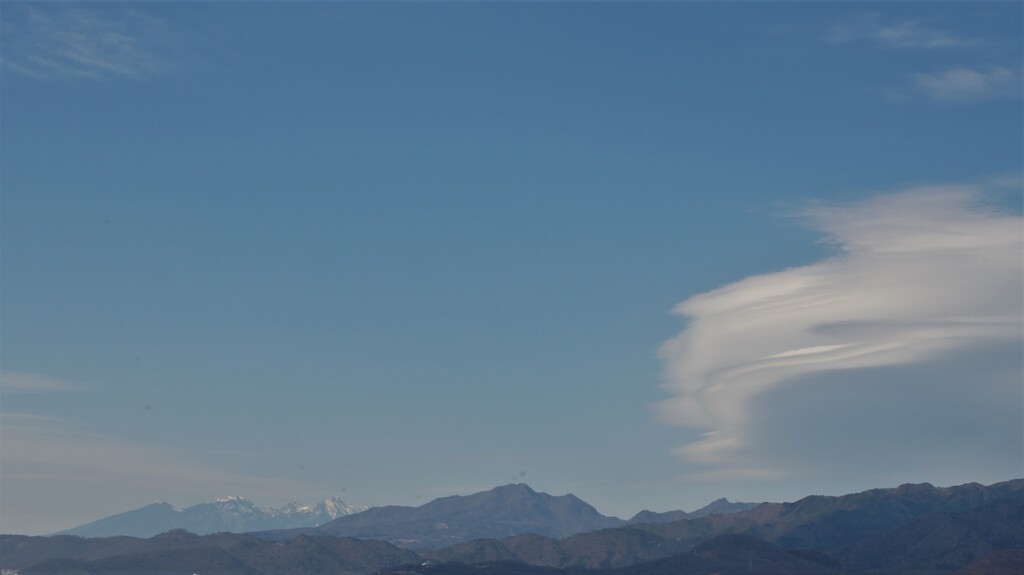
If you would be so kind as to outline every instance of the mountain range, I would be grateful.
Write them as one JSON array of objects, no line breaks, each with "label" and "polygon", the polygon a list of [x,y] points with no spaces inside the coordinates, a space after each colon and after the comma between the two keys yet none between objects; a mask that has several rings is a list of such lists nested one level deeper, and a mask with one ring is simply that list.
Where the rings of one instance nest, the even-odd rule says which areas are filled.
[{"label": "mountain range", "polygon": [[353,507],[335,496],[313,505],[303,505],[293,502],[278,509],[257,507],[253,502],[241,497],[233,496],[219,499],[210,503],[203,503],[182,509],[178,509],[166,502],[159,502],[131,511],[114,515],[57,533],[55,535],[74,535],[82,537],[109,537],[123,535],[146,538],[175,529],[182,529],[199,535],[223,532],[242,532],[319,526],[341,517],[364,511],[366,507]]},{"label": "mountain range", "polygon": [[436,548],[476,539],[502,537],[530,533],[551,537],[563,537],[592,530],[638,523],[665,523],[685,518],[692,519],[720,513],[734,513],[752,508],[760,504],[731,502],[723,498],[690,513],[679,510],[660,513],[644,510],[627,521],[602,515],[591,506],[573,495],[555,496],[536,492],[525,484],[512,484],[471,495],[440,498],[419,507],[388,506],[370,508],[350,506],[335,496],[315,505],[287,504],[279,509],[262,508],[241,497],[227,497],[182,509],[160,502],[78,526],[54,534],[87,537],[128,536],[146,538],[174,529],[182,529],[195,534],[260,532],[262,537],[287,540],[302,534],[321,536],[345,536],[369,539],[382,539],[408,548]]},{"label": "mountain range", "polygon": [[[257,575],[319,573],[325,575],[682,575],[689,573],[834,574],[908,574],[1009,575],[1024,571],[1024,478],[986,486],[975,483],[943,488],[925,484],[910,484],[835,497],[811,496],[789,503],[767,503],[733,514],[715,514],[660,523],[632,523],[559,537],[531,533],[471,540],[443,548],[411,550],[383,541],[363,540],[295,530],[256,534],[221,533],[201,536],[177,530],[146,539],[127,537],[108,538],[0,536],[0,567],[26,575],[118,574],[147,575],[181,572]],[[553,509],[573,510],[590,518],[589,506],[574,498],[556,498],[517,484],[462,498],[443,498],[418,508],[397,508],[388,512],[412,525],[448,514],[455,525],[464,515],[484,524],[488,515],[499,518],[495,532],[509,529],[509,517],[531,517]],[[383,514],[365,523],[382,530]],[[341,518],[340,524],[349,528],[358,514]]]},{"label": "mountain range", "polygon": [[627,523],[667,523],[684,519],[694,519],[716,514],[728,514],[742,512],[757,507],[761,503],[743,502],[731,502],[724,497],[714,501],[706,506],[692,512],[677,510],[665,512],[654,512],[647,510],[641,511],[631,518]]},{"label": "mountain range", "polygon": [[318,527],[270,531],[257,534],[270,539],[290,539],[302,534],[318,536],[350,537],[386,540],[399,546],[417,549],[437,548],[481,538],[504,537],[528,533],[551,537],[563,537],[592,530],[621,526],[624,522],[620,519],[602,515],[591,506],[572,494],[557,496],[536,492],[526,484],[511,484],[467,496],[454,496],[439,498],[419,507],[395,506],[373,507],[361,513],[341,517]]}]

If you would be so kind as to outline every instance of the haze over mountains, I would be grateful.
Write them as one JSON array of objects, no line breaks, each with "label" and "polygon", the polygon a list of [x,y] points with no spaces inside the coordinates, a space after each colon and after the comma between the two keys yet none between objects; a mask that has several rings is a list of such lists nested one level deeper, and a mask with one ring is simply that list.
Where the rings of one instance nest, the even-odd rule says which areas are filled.
[{"label": "haze over mountains", "polygon": [[573,495],[553,496],[535,491],[525,484],[511,484],[470,495],[439,498],[419,507],[393,506],[375,507],[361,513],[340,518],[315,528],[276,531],[260,534],[268,538],[289,539],[302,534],[326,536],[384,539],[401,546],[413,548],[435,548],[480,538],[504,537],[527,533],[553,537],[564,537],[573,534],[622,525],[622,519],[603,516],[591,506]]},{"label": "haze over mountains", "polygon": [[210,503],[199,504],[182,509],[178,509],[166,502],[159,502],[134,510],[114,515],[57,533],[57,535],[75,535],[83,537],[106,537],[122,535],[147,538],[174,529],[182,529],[199,535],[223,532],[242,532],[317,526],[347,515],[364,511],[365,507],[350,506],[337,497],[331,497],[313,505],[303,505],[293,501],[278,509],[258,507],[252,502],[242,497],[232,496],[222,498]]},{"label": "haze over mountains", "polygon": [[756,507],[757,503],[733,503],[723,498],[690,513],[678,510],[661,513],[643,510],[628,521],[604,515],[572,494],[557,496],[536,492],[526,484],[511,484],[471,495],[440,498],[418,507],[390,506],[367,508],[353,507],[335,496],[315,505],[289,504],[279,509],[262,508],[241,497],[227,497],[182,509],[161,502],[94,521],[56,534],[86,537],[128,536],[146,538],[174,529],[182,529],[195,534],[261,532],[261,536],[277,539],[290,539],[301,534],[383,539],[400,546],[415,548],[434,548],[481,538],[497,538],[529,533],[550,537],[559,537],[632,523],[663,523],[686,518],[693,519],[717,513],[732,513]]},{"label": "haze over mountains", "polygon": [[760,503],[746,502],[731,502],[725,498],[721,498],[701,508],[689,513],[679,510],[664,512],[654,512],[646,510],[640,512],[630,519],[627,523],[665,523],[685,519],[694,519],[714,514],[729,514],[748,510],[760,505]]},{"label": "haze over mountains", "polygon": [[[423,531],[423,540],[398,542],[421,547],[416,551],[387,542],[332,536],[306,529],[244,534],[220,533],[201,537],[178,529],[147,539],[120,537],[86,539],[69,536],[36,537],[0,535],[0,567],[26,575],[116,574],[151,575],[176,572],[270,575],[308,574],[351,575],[379,572],[383,575],[577,575],[587,573],[610,575],[677,575],[690,573],[837,574],[844,573],[1019,574],[1024,563],[1024,478],[986,486],[971,484],[943,488],[917,483],[835,497],[812,496],[790,503],[766,503],[744,511],[655,523],[626,523],[610,517],[620,525],[559,538],[530,533],[498,538],[481,538],[437,549],[423,549],[424,543],[438,540],[443,532],[469,533],[469,527],[496,533],[531,524],[531,517],[548,516],[558,524],[578,526],[604,517],[574,496],[555,497],[515,484],[469,496],[438,499],[418,508],[386,507],[340,518],[319,527],[325,531],[361,528],[387,533],[385,519],[400,520],[406,532]],[[428,533],[426,521],[445,516],[451,523],[436,522]]]}]

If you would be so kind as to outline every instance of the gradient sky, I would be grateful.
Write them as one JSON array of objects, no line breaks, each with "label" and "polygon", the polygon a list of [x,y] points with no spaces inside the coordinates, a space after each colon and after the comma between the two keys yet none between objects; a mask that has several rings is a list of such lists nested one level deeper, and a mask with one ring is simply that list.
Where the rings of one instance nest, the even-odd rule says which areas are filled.
[{"label": "gradient sky", "polygon": [[720,496],[743,501],[784,500],[925,481],[943,485],[1024,477],[1022,142],[1022,7],[1021,3],[281,4],[194,3],[30,4],[1,4],[0,152],[2,187],[2,430],[0,450],[0,532],[47,533],[160,500],[183,506],[237,494],[266,506],[338,495],[351,504],[415,504],[519,481],[553,494],[575,493],[609,515],[696,508]]}]

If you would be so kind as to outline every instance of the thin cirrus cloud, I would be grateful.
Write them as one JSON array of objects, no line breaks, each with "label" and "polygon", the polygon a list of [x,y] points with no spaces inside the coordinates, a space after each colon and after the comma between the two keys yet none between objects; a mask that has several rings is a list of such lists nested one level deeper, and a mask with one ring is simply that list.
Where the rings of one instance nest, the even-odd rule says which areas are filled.
[{"label": "thin cirrus cloud", "polygon": [[85,389],[83,385],[58,379],[41,374],[22,372],[12,372],[8,371],[0,373],[0,391],[5,393],[18,394],[47,393],[81,391]]},{"label": "thin cirrus cloud", "polygon": [[[979,48],[985,47],[990,49],[998,45],[990,41],[955,34],[924,20],[887,20],[878,14],[872,13],[859,16],[834,26],[822,38],[827,43],[840,45],[855,44],[866,44],[889,50],[911,50],[947,55],[967,52],[982,53]],[[907,85],[899,89],[882,90],[898,100],[925,98],[946,102],[970,103],[991,100],[1020,98],[1021,73],[1003,62],[993,65],[949,65],[936,71],[912,73],[905,76]]]},{"label": "thin cirrus cloud", "polygon": [[[151,493],[160,493],[162,498],[178,502],[196,501],[229,494],[240,494],[260,498],[282,493],[298,493],[302,486],[292,481],[237,473],[200,460],[198,454],[87,431],[64,419],[28,413],[4,412],[0,416],[0,434],[3,438],[2,463],[5,498],[0,499],[0,533],[42,534],[69,528],[96,519],[96,508],[129,509],[151,502]],[[221,453],[217,459],[230,460],[230,456]],[[70,489],[68,477],[75,479]]]},{"label": "thin cirrus cloud", "polygon": [[995,66],[988,69],[975,69],[964,67],[951,68],[937,73],[919,73],[912,76],[913,83],[920,92],[933,99],[952,102],[971,102],[984,100],[1014,98],[1020,96],[1020,76],[1005,66]]},{"label": "thin cirrus cloud", "polygon": [[859,42],[867,42],[881,47],[892,48],[930,49],[961,47],[975,45],[980,41],[971,38],[963,37],[941,29],[921,20],[886,21],[877,13],[861,15],[846,22],[831,27],[824,37],[824,41],[835,44],[843,44]]},{"label": "thin cirrus cloud", "polygon": [[769,479],[787,477],[853,477],[869,473],[876,482],[882,469],[894,479],[948,481],[1017,476],[1022,468],[1022,295],[1024,291],[1024,229],[1021,216],[983,206],[979,189],[949,186],[912,189],[851,205],[814,207],[803,214],[835,244],[839,253],[816,263],[748,278],[684,300],[674,311],[690,320],[686,328],[659,349],[665,364],[665,388],[672,396],[655,406],[664,421],[704,432],[676,451],[697,467],[691,476],[702,479]]},{"label": "thin cirrus cloud", "polygon": [[167,74],[179,67],[171,56],[177,43],[164,21],[134,8],[101,10],[77,5],[51,5],[15,5],[5,10],[3,26],[3,65],[9,69],[29,77],[49,79],[138,79]]}]

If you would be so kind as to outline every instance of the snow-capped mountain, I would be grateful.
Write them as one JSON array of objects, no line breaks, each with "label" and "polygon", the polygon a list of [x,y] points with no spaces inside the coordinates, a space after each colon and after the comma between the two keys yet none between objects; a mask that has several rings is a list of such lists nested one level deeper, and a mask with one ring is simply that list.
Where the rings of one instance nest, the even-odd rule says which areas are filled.
[{"label": "snow-capped mountain", "polygon": [[314,505],[303,505],[296,502],[291,502],[285,505],[277,511],[285,514],[302,515],[308,515],[317,518],[318,522],[317,525],[336,519],[343,516],[350,515],[366,510],[368,507],[358,507],[347,504],[338,497],[330,497]]},{"label": "snow-capped mountain", "polygon": [[121,535],[148,537],[174,529],[183,529],[199,535],[220,532],[240,532],[309,527],[315,527],[344,516],[363,511],[367,508],[349,505],[335,496],[315,504],[309,505],[291,502],[278,509],[259,507],[243,497],[228,496],[209,503],[201,503],[181,510],[165,502],[159,502],[131,511],[115,515],[57,533],[57,535],[76,535],[84,537],[103,537]]},{"label": "snow-capped mountain", "polygon": [[621,519],[604,516],[590,505],[571,494],[555,496],[535,491],[526,484],[510,484],[471,495],[442,497],[418,507],[396,506],[375,507],[357,515],[342,517],[318,527],[260,532],[259,536],[286,541],[302,535],[383,539],[399,546],[410,548],[437,548],[483,538],[496,539],[528,533],[548,537],[564,537],[588,531],[620,526],[624,523]]}]

